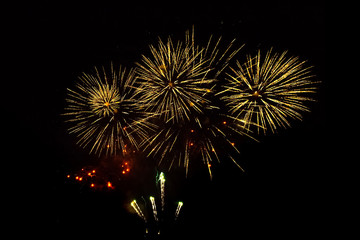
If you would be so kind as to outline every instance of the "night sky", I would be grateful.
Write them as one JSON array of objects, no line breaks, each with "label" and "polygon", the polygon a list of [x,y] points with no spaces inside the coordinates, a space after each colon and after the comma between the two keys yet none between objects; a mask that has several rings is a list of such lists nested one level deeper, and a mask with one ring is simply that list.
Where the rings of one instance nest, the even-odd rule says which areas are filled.
[{"label": "night sky", "polygon": [[281,237],[306,236],[317,227],[322,204],[320,200],[324,183],[322,176],[324,161],[322,143],[325,137],[325,95],[327,80],[325,76],[325,3],[321,1],[265,1],[240,1],[235,5],[223,1],[209,2],[205,5],[190,5],[181,1],[167,4],[135,1],[125,4],[87,3],[83,5],[29,4],[15,9],[16,23],[11,30],[16,39],[13,78],[4,87],[7,101],[4,105],[6,148],[10,152],[12,175],[8,182],[22,203],[11,217],[11,223],[30,227],[29,234],[75,235],[82,237],[98,233],[123,239],[142,239],[144,229],[141,220],[134,214],[129,213],[127,204],[135,197],[148,196],[155,188],[155,172],[148,163],[140,162],[139,173],[124,188],[109,192],[89,192],[75,184],[67,183],[64,176],[94,161],[94,157],[76,145],[74,137],[67,134],[63,116],[65,104],[66,88],[72,88],[80,73],[91,71],[94,66],[108,65],[111,61],[133,68],[143,53],[149,55],[148,44],[156,44],[159,35],[163,40],[169,35],[176,39],[183,40],[185,31],[195,25],[195,38],[201,43],[205,43],[212,33],[215,37],[223,36],[224,43],[236,37],[238,46],[246,44],[237,56],[242,61],[247,53],[254,54],[258,48],[265,51],[272,47],[277,51],[289,50],[289,54],[308,60],[308,64],[314,66],[315,79],[321,81],[315,103],[309,103],[312,113],[304,113],[304,121],[293,121],[292,128],[259,137],[260,144],[246,139],[238,146],[241,152],[239,163],[245,170],[245,174],[230,162],[223,161],[211,182],[204,170],[194,170],[186,180],[181,168],[168,173],[169,206],[179,199],[185,202],[179,224],[172,228],[172,239],[190,236],[206,239],[240,239],[242,235]]}]

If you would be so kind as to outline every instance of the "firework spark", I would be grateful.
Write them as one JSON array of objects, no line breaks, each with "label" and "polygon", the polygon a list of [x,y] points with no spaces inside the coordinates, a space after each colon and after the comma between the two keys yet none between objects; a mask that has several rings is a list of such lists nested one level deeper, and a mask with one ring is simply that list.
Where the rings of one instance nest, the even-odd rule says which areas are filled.
[{"label": "firework spark", "polygon": [[139,107],[133,97],[135,89],[135,71],[132,69],[128,71],[120,66],[118,69],[114,69],[113,64],[111,64],[110,72],[107,72],[104,67],[100,70],[95,67],[95,73],[91,74],[83,73],[76,85],[76,90],[68,89],[68,95],[66,99],[68,106],[65,108],[66,112],[64,115],[70,117],[67,121],[73,125],[69,129],[70,134],[75,134],[78,138],[78,144],[83,147],[90,146],[90,153],[94,152],[100,155],[104,152],[107,154],[123,153],[128,143],[137,147],[139,139],[146,138],[146,129],[151,128],[150,123],[139,119],[140,113]]},{"label": "firework spark", "polygon": [[142,63],[137,63],[140,86],[138,93],[140,102],[148,112],[158,115],[158,130],[146,140],[143,144],[150,155],[159,156],[159,164],[165,159],[169,163],[169,168],[177,161],[185,166],[187,175],[190,159],[195,151],[207,167],[211,176],[210,166],[214,156],[217,158],[215,147],[213,143],[214,138],[225,135],[220,129],[211,124],[210,117],[206,114],[211,114],[219,108],[212,99],[218,76],[222,73],[232,57],[238,52],[240,48],[230,51],[234,41],[230,43],[224,51],[219,51],[220,38],[214,42],[211,36],[205,48],[195,45],[194,30],[192,32],[186,31],[185,43],[179,41],[175,45],[170,37],[166,43],[160,40],[157,47],[150,46],[152,57],[143,56]]},{"label": "firework spark", "polygon": [[241,121],[247,130],[251,126],[256,126],[258,133],[262,129],[264,133],[269,130],[274,133],[279,126],[285,128],[290,126],[289,118],[302,120],[301,112],[310,110],[304,104],[304,102],[314,100],[307,95],[314,93],[316,89],[315,85],[317,82],[312,81],[313,74],[311,76],[310,67],[305,67],[305,61],[300,61],[298,57],[287,57],[285,51],[281,54],[275,53],[271,50],[266,53],[265,58],[262,58],[259,50],[255,57],[247,56],[247,60],[244,65],[237,61],[237,68],[230,68],[231,72],[227,74],[228,76],[227,81],[223,91],[219,93],[226,104],[229,108],[230,114],[236,121]]}]

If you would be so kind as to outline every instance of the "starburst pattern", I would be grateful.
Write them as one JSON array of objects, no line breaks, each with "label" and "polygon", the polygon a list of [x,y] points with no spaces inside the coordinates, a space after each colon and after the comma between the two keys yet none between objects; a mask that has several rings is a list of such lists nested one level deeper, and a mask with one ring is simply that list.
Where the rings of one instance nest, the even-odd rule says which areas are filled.
[{"label": "starburst pattern", "polygon": [[261,129],[264,133],[267,131],[275,132],[280,127],[286,128],[290,126],[289,119],[302,119],[302,112],[310,110],[304,103],[313,100],[309,95],[316,92],[316,82],[312,80],[311,67],[307,67],[304,61],[300,61],[298,57],[287,57],[285,52],[280,54],[272,53],[272,49],[266,53],[265,58],[261,57],[260,49],[255,57],[247,56],[247,61],[242,65],[238,60],[235,68],[230,68],[231,72],[227,73],[227,82],[224,87],[223,91],[219,93],[229,109],[230,114],[236,120],[242,120],[248,129],[252,126],[256,126],[258,133]]},{"label": "starburst pattern", "polygon": [[[146,106],[146,110],[156,113],[162,117],[165,121],[171,120],[174,122],[180,122],[186,120],[190,120],[190,115],[194,112],[199,114],[203,113],[203,107],[211,108],[210,102],[206,95],[212,92],[217,76],[229,62],[225,61],[220,69],[215,69],[214,66],[219,64],[225,57],[227,52],[232,45],[232,42],[220,57],[218,46],[221,39],[218,40],[212,50],[210,48],[212,42],[211,37],[206,47],[200,47],[195,45],[194,38],[194,30],[191,35],[187,30],[185,43],[180,41],[174,44],[171,38],[165,43],[160,39],[157,47],[150,45],[151,57],[143,56],[142,63],[137,63],[138,67],[139,82],[141,83],[140,102]],[[228,56],[230,59],[240,49],[238,49]]]},{"label": "starburst pattern", "polygon": [[151,128],[151,125],[141,113],[137,104],[133,97],[135,89],[135,71],[132,69],[128,71],[120,66],[118,70],[114,68],[112,63],[108,73],[105,68],[99,69],[95,67],[95,73],[91,74],[83,73],[79,78],[80,81],[76,84],[75,90],[68,89],[68,95],[66,99],[68,105],[65,109],[66,113],[64,115],[69,117],[68,122],[73,125],[68,129],[70,133],[75,134],[78,138],[78,144],[83,147],[90,146],[90,151],[99,154],[103,153],[110,154],[122,153],[126,148],[126,144],[131,144],[137,148],[139,141],[146,137],[146,130]]},{"label": "starburst pattern", "polygon": [[211,37],[205,47],[196,46],[194,38],[194,31],[187,31],[184,43],[180,41],[174,44],[170,37],[166,43],[159,39],[158,47],[150,46],[151,53],[150,57],[143,56],[142,63],[137,63],[140,86],[138,93],[139,99],[145,110],[156,115],[157,119],[158,130],[143,143],[145,149],[150,155],[157,156],[159,163],[167,162],[170,168],[175,163],[183,165],[188,173],[190,158],[200,158],[208,169],[211,178],[211,162],[218,158],[215,141],[226,139],[226,134],[216,125],[222,125],[218,118],[213,120],[219,109],[213,100],[215,88],[219,76],[228,64],[230,60],[241,48],[230,51],[234,42],[229,44],[225,50],[221,51],[219,45],[221,38],[213,42]]}]

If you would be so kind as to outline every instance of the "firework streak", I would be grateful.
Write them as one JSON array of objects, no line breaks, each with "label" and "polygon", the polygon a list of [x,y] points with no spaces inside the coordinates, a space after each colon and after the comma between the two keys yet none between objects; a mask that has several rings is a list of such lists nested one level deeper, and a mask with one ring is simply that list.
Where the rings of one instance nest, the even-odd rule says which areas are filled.
[{"label": "firework streak", "polygon": [[131,205],[136,212],[140,218],[142,218],[146,223],[147,221],[147,220],[141,209],[137,203],[136,200],[133,200],[131,203]]}]

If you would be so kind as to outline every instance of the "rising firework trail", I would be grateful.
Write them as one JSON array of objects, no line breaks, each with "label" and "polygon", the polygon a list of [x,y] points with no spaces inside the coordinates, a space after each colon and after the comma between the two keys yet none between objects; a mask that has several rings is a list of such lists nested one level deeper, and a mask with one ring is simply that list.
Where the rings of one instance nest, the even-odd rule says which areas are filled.
[{"label": "rising firework trail", "polygon": [[227,81],[223,90],[219,94],[229,109],[230,114],[235,121],[242,121],[249,130],[251,126],[255,126],[259,133],[261,129],[264,133],[267,131],[275,132],[278,127],[290,127],[289,119],[302,119],[301,112],[309,111],[308,107],[303,104],[307,101],[314,101],[309,95],[315,93],[317,82],[312,80],[311,67],[307,67],[305,61],[300,61],[298,57],[287,57],[285,52],[279,54],[268,51],[263,58],[259,51],[255,57],[248,55],[247,61],[243,64],[238,61],[235,68],[229,68],[232,70],[227,73]]},{"label": "rising firework trail", "polygon": [[[137,203],[134,199],[130,204],[135,211],[138,216],[144,221],[145,225],[145,235],[148,237],[154,237],[151,239],[156,239],[161,236],[162,236],[164,232],[168,232],[167,229],[171,224],[175,224],[180,214],[184,202],[179,201],[175,210],[171,209],[174,213],[169,214],[169,208],[166,204],[167,207],[165,209],[165,202],[163,197],[165,196],[165,190],[164,186],[165,180],[165,176],[163,172],[161,172],[158,179],[156,179],[156,183],[159,184],[160,190],[160,201],[161,209],[158,213],[156,198],[152,196],[148,198],[151,204],[151,211],[149,207],[145,207],[147,206],[146,202],[141,206],[146,206],[142,209]],[[147,198],[142,198],[145,202]],[[148,213],[150,211],[153,213]]]},{"label": "rising firework trail", "polygon": [[161,197],[161,203],[162,211],[164,211],[165,203],[165,177],[163,172],[161,172],[160,175],[159,179],[160,183]]},{"label": "rising firework trail", "polygon": [[138,216],[144,220],[146,223],[147,221],[147,220],[141,209],[137,203],[136,200],[133,200],[131,203],[131,205],[136,212]]},{"label": "rising firework trail", "polygon": [[150,196],[150,198],[153,214],[154,219],[157,223],[159,221],[158,219],[156,206],[155,199],[153,196]]},{"label": "rising firework trail", "polygon": [[183,205],[183,202],[179,201],[181,202],[178,202],[178,204],[177,208],[175,212],[175,219],[176,221],[178,217],[181,209]]}]

